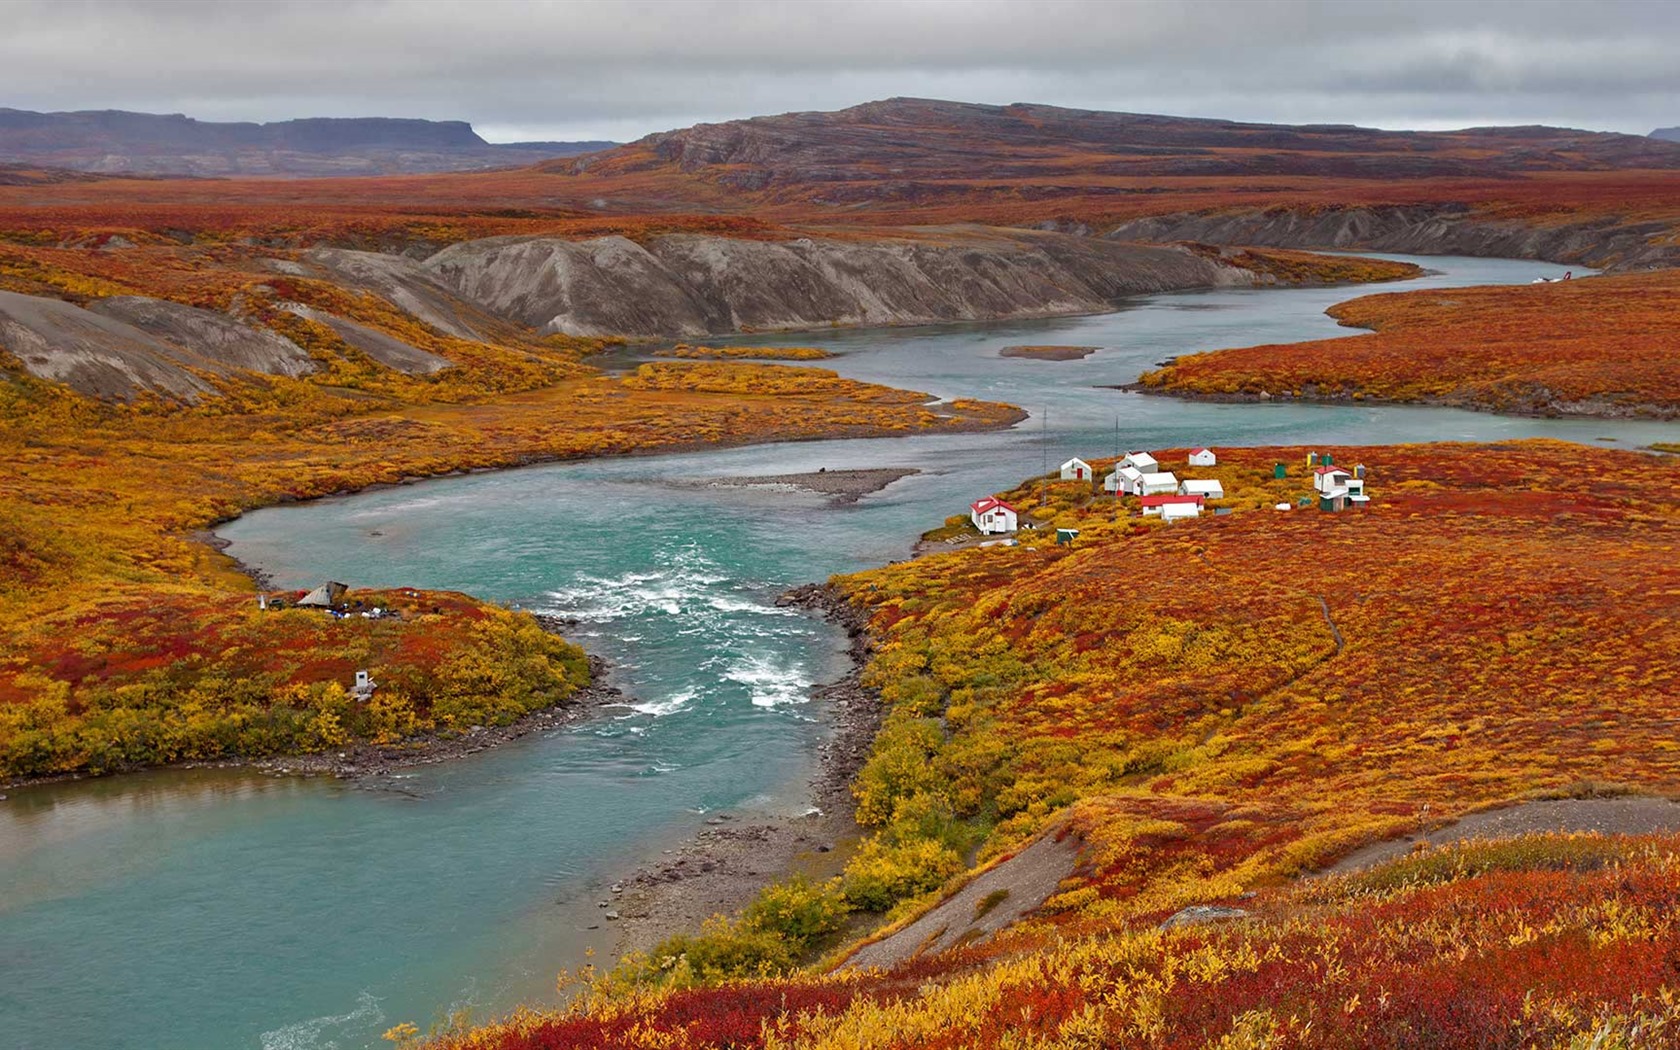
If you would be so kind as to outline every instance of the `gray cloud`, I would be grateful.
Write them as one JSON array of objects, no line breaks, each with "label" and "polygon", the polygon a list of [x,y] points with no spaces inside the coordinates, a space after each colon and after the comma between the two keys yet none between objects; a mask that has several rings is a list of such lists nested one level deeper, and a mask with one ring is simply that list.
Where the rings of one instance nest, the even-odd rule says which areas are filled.
[{"label": "gray cloud", "polygon": [[470,120],[492,138],[625,138],[700,121],[804,109],[831,109],[896,94],[991,102],[1032,101],[1072,106],[1287,122],[1317,121],[1434,128],[1493,123],[1553,123],[1642,133],[1659,124],[1680,124],[1680,5],[1632,0],[1594,2],[1226,0],[1195,2],[1048,0],[898,0],[533,2],[395,2],[387,0],[275,3],[214,3],[177,0],[15,0],[0,3],[0,104],[33,109],[126,108],[218,119],[270,120],[309,115],[392,115]]}]

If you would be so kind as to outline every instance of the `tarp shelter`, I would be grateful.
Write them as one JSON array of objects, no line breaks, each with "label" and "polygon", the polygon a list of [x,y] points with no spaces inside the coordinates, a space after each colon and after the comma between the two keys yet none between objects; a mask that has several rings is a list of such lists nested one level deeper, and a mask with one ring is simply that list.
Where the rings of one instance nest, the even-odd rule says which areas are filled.
[{"label": "tarp shelter", "polygon": [[329,581],[306,595],[296,603],[301,607],[330,608],[338,604],[349,589],[345,584],[334,581]]}]

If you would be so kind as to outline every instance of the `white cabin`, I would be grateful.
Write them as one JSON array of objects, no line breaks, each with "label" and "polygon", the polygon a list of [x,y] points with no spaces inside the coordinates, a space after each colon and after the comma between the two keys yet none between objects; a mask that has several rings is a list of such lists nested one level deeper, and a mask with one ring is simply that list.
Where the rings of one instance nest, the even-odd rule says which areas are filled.
[{"label": "white cabin", "polygon": [[1201,448],[1190,452],[1188,456],[1188,465],[1202,467],[1215,466],[1217,462],[1217,457],[1211,449]]},{"label": "white cabin", "polygon": [[971,522],[983,534],[997,534],[1016,532],[1018,525],[1018,511],[1004,501],[995,497],[988,496],[971,503]]},{"label": "white cabin", "polygon": [[1163,520],[1168,522],[1185,518],[1194,518],[1200,515],[1202,508],[1201,504],[1193,502],[1182,502],[1165,504],[1160,509],[1160,513]]},{"label": "white cabin", "polygon": [[1176,494],[1178,490],[1178,480],[1175,475],[1170,472],[1160,472],[1156,473],[1144,473],[1139,480],[1137,495],[1146,496],[1164,494]]},{"label": "white cabin", "polygon": [[1217,480],[1208,480],[1186,479],[1180,485],[1178,489],[1179,494],[1186,495],[1199,495],[1211,500],[1224,499],[1224,494],[1221,482]]},{"label": "white cabin", "polygon": [[1119,466],[1124,467],[1130,467],[1142,474],[1149,474],[1159,471],[1159,465],[1156,459],[1147,452],[1128,452],[1126,456],[1120,461]]},{"label": "white cabin", "polygon": [[1346,488],[1349,481],[1354,480],[1349,472],[1341,468],[1332,466],[1322,466],[1315,469],[1314,476],[1314,489],[1321,494],[1327,494],[1338,488]]},{"label": "white cabin", "polygon": [[1062,464],[1060,468],[1060,480],[1067,480],[1088,481],[1092,479],[1093,473],[1091,466],[1085,461],[1079,458],[1075,457]]},{"label": "white cabin", "polygon": [[1141,500],[1143,516],[1159,516],[1166,520],[1199,516],[1205,500],[1200,496],[1187,496],[1176,494],[1144,496]]},{"label": "white cabin", "polygon": [[1104,484],[1105,491],[1115,495],[1126,494],[1137,494],[1137,483],[1143,474],[1135,468],[1127,466],[1118,468],[1106,476]]}]

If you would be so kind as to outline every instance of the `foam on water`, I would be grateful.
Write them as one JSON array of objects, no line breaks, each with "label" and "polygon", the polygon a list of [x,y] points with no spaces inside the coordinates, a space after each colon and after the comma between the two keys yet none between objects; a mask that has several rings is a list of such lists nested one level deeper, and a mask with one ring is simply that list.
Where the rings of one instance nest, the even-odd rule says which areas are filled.
[{"label": "foam on water", "polygon": [[367,1045],[371,1036],[385,1019],[379,999],[364,990],[358,996],[355,1008],[344,1014],[312,1018],[260,1034],[261,1050],[346,1050]]}]

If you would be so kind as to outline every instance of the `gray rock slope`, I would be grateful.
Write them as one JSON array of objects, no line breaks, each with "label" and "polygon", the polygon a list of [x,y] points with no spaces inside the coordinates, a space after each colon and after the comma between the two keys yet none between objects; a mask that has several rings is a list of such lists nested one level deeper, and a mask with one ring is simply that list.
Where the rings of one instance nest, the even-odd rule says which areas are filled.
[{"label": "gray rock slope", "polygon": [[1404,253],[1540,259],[1614,269],[1634,269],[1680,265],[1680,245],[1672,244],[1672,229],[1665,223],[1624,223],[1611,218],[1593,218],[1570,223],[1536,225],[1514,220],[1489,220],[1461,204],[1323,208],[1310,211],[1282,208],[1173,214],[1136,219],[1109,231],[1104,237],[1119,241],[1180,241],[1312,249],[1356,249]]},{"label": "gray rock slope", "polygon": [[17,357],[32,375],[65,383],[83,394],[125,400],[145,390],[192,402],[213,388],[199,373],[222,376],[244,371],[297,377],[316,367],[306,351],[275,333],[261,331],[222,314],[144,297],[118,297],[101,301],[88,310],[63,301],[0,291],[0,347]]},{"label": "gray rock slope", "polygon": [[585,336],[611,335],[692,337],[752,330],[787,330],[835,324],[886,325],[1062,315],[1104,310],[1125,294],[1255,282],[1253,273],[1170,246],[1139,246],[1049,232],[962,227],[924,230],[902,240],[865,242],[810,238],[781,241],[742,240],[701,235],[667,235],[640,244],[618,235],[577,242],[554,238],[496,238],[454,245],[427,259],[422,267],[462,296],[494,314],[551,333]]}]

